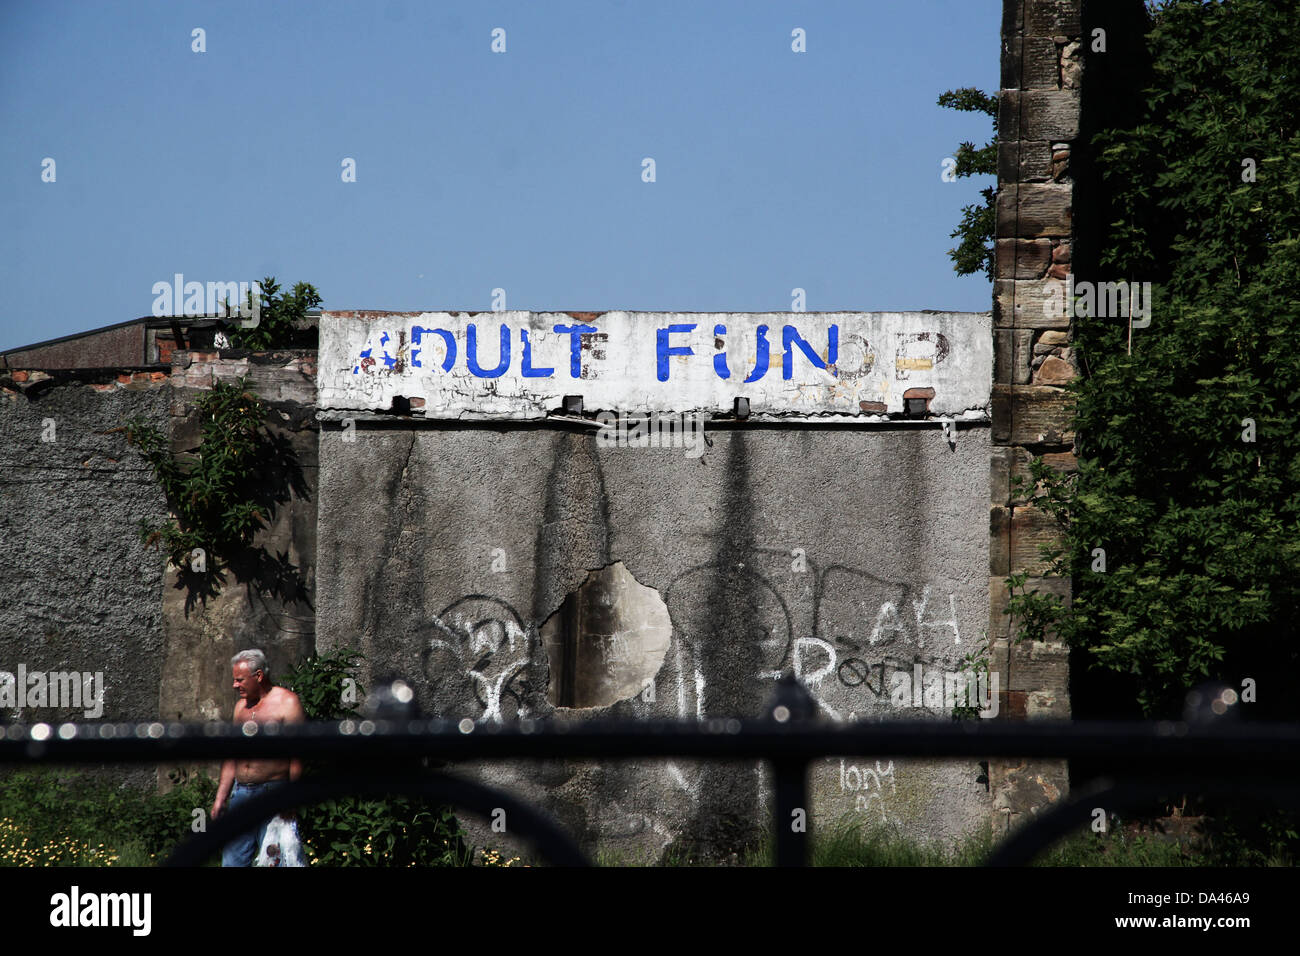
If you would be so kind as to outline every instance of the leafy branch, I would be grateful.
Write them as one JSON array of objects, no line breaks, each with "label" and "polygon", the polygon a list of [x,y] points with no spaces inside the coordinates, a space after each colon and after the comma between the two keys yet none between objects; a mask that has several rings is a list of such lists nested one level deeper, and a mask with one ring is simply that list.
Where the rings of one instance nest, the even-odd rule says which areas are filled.
[{"label": "leafy branch", "polygon": [[270,508],[254,494],[260,464],[270,438],[262,433],[266,406],[247,389],[243,379],[236,383],[218,383],[195,404],[201,423],[201,443],[194,452],[183,457],[173,456],[167,437],[156,427],[138,416],[126,422],[127,442],[137,446],[154,471],[174,515],[162,522],[140,521],[141,542],[164,549],[174,567],[192,573],[211,572],[218,575],[225,559],[237,550],[251,546],[256,532],[265,526]]},{"label": "leafy branch", "polygon": [[[981,190],[982,203],[967,205],[962,210],[962,220],[950,237],[960,239],[958,246],[948,252],[957,274],[966,275],[983,271],[991,282],[994,277],[995,253],[996,204],[997,184]],[[942,93],[937,101],[939,106],[965,112],[980,112],[992,117],[993,138],[982,147],[976,148],[972,142],[962,142],[956,152],[953,173],[958,179],[976,175],[997,175],[998,96],[989,95],[976,88],[963,88]]]},{"label": "leafy branch", "polygon": [[[260,319],[258,325],[251,327],[234,327],[229,332],[234,347],[255,350],[268,350],[282,348],[317,348],[317,331],[306,326],[307,311],[321,305],[322,299],[317,289],[309,283],[297,282],[290,293],[281,293],[280,286],[273,276],[261,279]],[[247,305],[251,310],[253,293],[249,291]]]},{"label": "leafy branch", "polygon": [[[975,686],[979,687],[979,679],[982,674],[984,687],[991,687],[990,678],[991,661],[989,644],[987,638],[980,648],[965,655],[958,670],[962,672],[971,672],[975,679]],[[978,701],[973,701],[968,698],[965,704],[954,704],[951,714],[952,720],[964,720],[978,718],[981,712]]]}]

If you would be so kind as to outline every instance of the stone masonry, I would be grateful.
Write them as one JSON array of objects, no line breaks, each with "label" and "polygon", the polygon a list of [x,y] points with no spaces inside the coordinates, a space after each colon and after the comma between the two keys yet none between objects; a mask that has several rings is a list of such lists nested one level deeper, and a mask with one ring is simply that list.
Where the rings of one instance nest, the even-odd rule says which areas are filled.
[{"label": "stone masonry", "polygon": [[[1070,158],[1078,136],[1084,45],[1080,0],[1005,0],[998,138],[998,180],[994,306],[995,364],[993,385],[990,526],[990,628],[992,668],[1005,674],[1003,719],[1069,718],[1068,648],[1055,640],[1016,644],[1017,625],[1004,613],[1009,597],[1006,579],[1012,572],[1027,572],[1026,590],[1070,596],[1070,579],[1047,576],[1038,546],[1060,539],[1052,519],[1012,489],[1012,479],[1029,474],[1029,461],[1040,455],[1060,471],[1074,470],[1073,400],[1063,387],[1075,376],[1068,315],[1048,316],[1044,299],[1062,294],[1071,264],[1073,192]],[[1068,776],[1066,761],[996,760],[990,765],[995,837],[1067,794]]]}]

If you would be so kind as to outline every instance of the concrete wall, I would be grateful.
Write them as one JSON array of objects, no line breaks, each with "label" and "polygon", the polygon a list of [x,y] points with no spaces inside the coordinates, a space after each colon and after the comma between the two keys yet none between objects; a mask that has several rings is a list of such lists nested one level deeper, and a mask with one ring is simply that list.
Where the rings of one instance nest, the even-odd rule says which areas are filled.
[{"label": "concrete wall", "polygon": [[[334,425],[321,432],[318,644],[359,648],[368,656],[374,676],[401,675],[414,683],[426,712],[493,722],[552,714],[550,661],[540,629],[592,572],[617,562],[665,601],[673,633],[648,691],[591,713],[668,717],[757,716],[782,671],[799,673],[817,696],[824,718],[949,716],[946,707],[893,707],[888,694],[892,674],[924,666],[951,670],[982,642],[988,612],[986,558],[989,433],[985,426],[962,427],[952,447],[935,425],[883,429],[743,426],[708,430],[712,446],[696,460],[680,449],[600,448],[591,432],[544,426],[434,426],[408,421],[357,424],[354,436]],[[681,763],[507,766],[482,771],[484,776],[547,808],[588,846],[646,859],[680,840],[717,855],[734,850],[766,828],[761,770],[754,764],[707,767]],[[815,816],[896,823],[915,837],[957,837],[985,823],[990,800],[977,765],[828,758],[814,770]],[[640,638],[628,627],[606,658],[637,653]]]},{"label": "concrete wall", "polygon": [[315,610],[317,423],[315,417],[315,351],[283,351],[264,353],[224,350],[217,352],[180,351],[173,354],[169,426],[174,454],[185,454],[199,445],[201,435],[195,404],[217,381],[231,382],[244,377],[250,390],[268,404],[267,431],[284,441],[297,463],[291,474],[275,470],[265,485],[279,498],[268,526],[254,539],[254,551],[234,562],[219,587],[196,589],[181,584],[176,569],[169,569],[162,600],[168,638],[161,690],[161,708],[168,719],[189,720],[230,719],[236,697],[231,685],[229,658],[239,650],[255,646],[266,651],[273,675],[280,674],[314,649]]},{"label": "concrete wall", "polygon": [[[140,544],[137,525],[141,519],[158,520],[166,514],[166,504],[149,468],[120,430],[127,419],[139,415],[161,428],[166,425],[169,393],[165,374],[16,372],[0,377],[0,542],[0,669],[14,674],[19,663],[28,670],[102,672],[104,692],[101,720],[152,719],[158,717],[158,692],[165,642],[161,597],[164,557]],[[87,720],[86,708],[28,707],[21,712],[0,709],[0,719],[18,722]]]}]

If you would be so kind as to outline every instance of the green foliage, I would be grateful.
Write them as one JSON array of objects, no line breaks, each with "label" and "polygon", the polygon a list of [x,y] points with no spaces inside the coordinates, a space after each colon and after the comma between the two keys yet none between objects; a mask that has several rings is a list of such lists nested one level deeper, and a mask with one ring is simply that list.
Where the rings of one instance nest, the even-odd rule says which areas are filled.
[{"label": "green foliage", "polygon": [[[982,202],[965,206],[962,210],[962,221],[950,236],[960,240],[959,245],[948,253],[958,274],[965,275],[983,271],[989,280],[993,281],[995,260],[996,201],[997,189],[996,184],[981,190]],[[964,112],[982,112],[992,117],[993,138],[982,147],[976,148],[972,142],[962,142],[956,150],[954,175],[960,179],[974,175],[997,175],[997,143],[998,95],[988,95],[975,88],[963,88],[945,92],[938,98],[938,105]]]},{"label": "green foliage", "polygon": [[356,712],[356,705],[344,702],[346,683],[351,680],[359,700],[365,691],[355,677],[356,667],[365,658],[361,653],[345,649],[339,649],[322,655],[312,654],[282,678],[281,683],[298,695],[308,720],[339,720]]},{"label": "green foliage", "polygon": [[820,828],[813,836],[812,865],[822,867],[893,866],[901,867],[954,866],[978,866],[992,847],[990,828],[983,828],[967,839],[947,847],[939,841],[920,842],[904,838],[895,828],[877,825],[869,826],[857,821],[847,819],[838,825]]},{"label": "green foliage", "polygon": [[[1239,688],[1244,677],[1269,678],[1273,688],[1289,687],[1300,675],[1292,618],[1300,596],[1300,449],[1292,438],[1300,404],[1300,128],[1300,3],[1257,0],[1205,3],[1175,0],[1156,9],[1147,39],[1154,74],[1133,126],[1105,131],[1094,139],[1108,204],[1101,266],[1109,280],[1154,281],[1156,293],[1150,328],[1134,331],[1129,355],[1126,322],[1100,318],[1076,319],[1075,348],[1090,376],[1076,383],[1078,432],[1085,443],[1075,489],[1053,486],[1069,503],[1065,567],[1075,575],[1075,594],[1066,631],[1098,666],[1137,677],[1141,704],[1149,716],[1177,716],[1185,689],[1212,677]],[[1283,692],[1273,693],[1274,716],[1294,718]],[[1092,571],[1090,554],[1105,548],[1106,571]],[[1244,705],[1262,717],[1271,707],[1262,694],[1259,705]],[[1254,182],[1243,181],[1248,158],[1255,162]],[[1248,418],[1255,423],[1255,441],[1244,441]]]},{"label": "green foliage", "polygon": [[459,825],[452,810],[421,799],[396,796],[381,800],[341,799],[305,809],[300,815],[304,847],[312,864],[332,866],[368,866],[399,867],[468,865],[469,855],[460,841]]},{"label": "green foliage", "polygon": [[137,833],[149,853],[161,857],[181,842],[192,837],[193,809],[203,809],[205,816],[215,797],[217,782],[201,771],[180,769],[168,773],[174,787],[165,793],[153,794],[141,801],[128,803],[115,813],[116,819],[127,822],[131,831]]},{"label": "green foliage", "polygon": [[[964,656],[958,669],[960,671],[970,671],[976,676],[977,688],[982,674],[985,687],[991,687],[989,680],[991,662],[989,645],[986,639],[981,647]],[[981,709],[977,701],[967,699],[965,703],[954,704],[951,714],[953,720],[977,719]],[[974,691],[968,689],[966,693],[971,695]]]},{"label": "green foliage", "polygon": [[[811,865],[822,867],[896,867],[982,866],[995,848],[990,829],[985,827],[961,841],[948,845],[937,842],[920,842],[904,837],[895,827],[866,824],[847,818],[837,824],[820,828],[812,834]],[[1117,832],[1101,836],[1086,830],[1072,834],[1041,853],[1033,862],[1033,866],[1072,867],[1194,866],[1213,864],[1199,845],[1162,840],[1151,835]],[[774,855],[770,843],[747,857],[744,862],[747,866],[772,866]]]},{"label": "green foliage", "polygon": [[233,384],[219,382],[195,404],[201,423],[201,444],[188,463],[172,455],[166,434],[136,416],[125,424],[128,442],[139,447],[162,487],[174,516],[161,524],[140,520],[141,540],[148,546],[159,542],[177,568],[191,569],[193,549],[203,548],[210,573],[218,573],[224,556],[251,545],[255,534],[266,523],[266,507],[255,495],[260,486],[258,467],[266,438],[261,432],[266,406],[240,382]]},{"label": "green foliage", "polygon": [[0,818],[27,840],[27,845],[43,848],[40,858],[31,860],[13,853],[0,855],[0,865],[151,865],[166,856],[174,846],[192,836],[193,810],[210,808],[217,784],[205,774],[177,769],[169,774],[174,786],[168,793],[143,793],[76,771],[45,768],[8,774],[0,788]]},{"label": "green foliage", "polygon": [[1085,830],[1060,841],[1037,857],[1031,865],[1039,867],[1192,867],[1213,865],[1197,843],[1161,839],[1149,833],[1129,833],[1122,830],[1104,835]]},{"label": "green foliage", "polygon": [[[1300,4],[1295,0],[1170,0],[1147,7],[1145,86],[1090,143],[1100,181],[1093,220],[1104,225],[1096,265],[1076,262],[1080,281],[1152,282],[1154,298],[1149,327],[1133,330],[1116,318],[1076,317],[1072,347],[1085,376],[1072,383],[1080,456],[1077,476],[1058,475],[1036,460],[1032,504],[1055,516],[1064,532],[1064,549],[1044,552],[1053,573],[1072,575],[1075,593],[1069,610],[1051,595],[1018,594],[1007,610],[1028,621],[1021,634],[1055,630],[1096,667],[1133,682],[1147,717],[1179,717],[1187,689],[1211,679],[1239,689],[1246,677],[1261,684],[1258,701],[1239,705],[1245,718],[1294,720],[1290,689],[1300,677],[1294,610],[1300,600],[1300,449],[1292,437],[1300,409],[1300,90]],[[1280,811],[1263,813],[1207,802],[1215,860],[1255,863],[1294,856],[1300,845],[1300,816]],[[1105,550],[1104,571],[1093,553]]]},{"label": "green foliage", "polygon": [[1233,866],[1294,866],[1300,846],[1300,823],[1294,810],[1235,806],[1220,814],[1207,828],[1209,832],[1205,853],[1209,865],[1226,867]]},{"label": "green foliage", "polygon": [[[379,800],[348,797],[304,808],[299,813],[300,830],[306,856],[311,864],[331,866],[374,866],[395,867],[468,865],[472,853],[462,842],[462,832],[452,810],[425,799],[394,796]],[[346,682],[352,679],[359,700],[363,691],[356,677],[356,668],[365,656],[355,651],[340,649],[326,654],[309,656],[283,678],[282,684],[297,693],[309,720],[337,720],[356,714],[358,704],[344,700]],[[308,772],[332,769],[328,766],[308,767]]]},{"label": "green foliage", "polygon": [[[249,328],[235,327],[228,331],[234,347],[256,350],[266,350],[292,348],[316,348],[318,340],[317,329],[302,327],[308,311],[320,305],[323,299],[313,285],[303,282],[296,283],[290,293],[282,293],[275,277],[265,277],[260,283],[261,291],[259,325]],[[249,291],[248,307],[252,305],[252,292]]]},{"label": "green foliage", "polygon": [[[1250,851],[1235,839],[1209,839],[1200,834],[1184,839],[1167,838],[1128,824],[1105,834],[1093,833],[1089,827],[1079,829],[1040,853],[1030,864],[1037,867],[1168,867],[1263,866],[1290,865],[1291,859],[1286,854]],[[996,847],[989,828],[983,828],[965,839],[948,845],[909,839],[892,826],[865,824],[847,817],[838,823],[812,832],[811,862],[815,866],[870,867],[907,866],[982,866]],[[746,866],[771,866],[775,857],[770,841],[742,861]],[[694,861],[673,859],[662,865],[692,865]],[[625,861],[603,857],[601,865],[617,865]]]}]

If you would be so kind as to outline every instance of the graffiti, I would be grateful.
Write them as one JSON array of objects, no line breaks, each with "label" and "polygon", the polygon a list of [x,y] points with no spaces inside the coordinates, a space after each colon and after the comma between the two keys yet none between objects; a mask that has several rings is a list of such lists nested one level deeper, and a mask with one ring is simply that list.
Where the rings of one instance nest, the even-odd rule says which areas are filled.
[{"label": "graffiti", "polygon": [[[752,645],[753,653],[745,660],[755,665],[751,672],[759,682],[751,698],[755,711],[767,694],[766,683],[790,672],[803,682],[828,718],[851,720],[890,707],[890,680],[896,671],[911,674],[915,664],[955,667],[963,651],[955,593],[941,594],[933,584],[914,585],[887,580],[860,569],[837,565],[822,569],[808,559],[806,573],[788,575],[789,558],[786,550],[757,549],[733,565],[715,562],[692,567],[676,577],[665,592],[677,644],[675,673],[669,676],[678,688],[678,716],[705,716],[706,675],[740,665],[743,655],[733,653],[724,667],[699,667],[703,651],[718,641],[719,613],[709,595],[718,595],[739,605],[722,616],[729,621],[741,616],[753,622],[738,636]],[[795,588],[783,590],[779,583],[783,570]],[[726,638],[736,641],[735,623]],[[806,631],[795,622],[805,620]],[[931,710],[924,701],[916,706]]]},{"label": "graffiti", "polygon": [[[886,806],[886,796],[893,797],[896,793],[896,785],[893,760],[889,761],[887,768],[882,766],[880,760],[875,761],[875,769],[868,766],[860,767],[855,764],[848,764],[841,758],[839,772],[840,794],[854,794],[854,811],[874,816],[872,808],[879,814],[879,822],[886,825],[889,821]],[[888,783],[888,795],[885,790],[884,783]]]},{"label": "graffiti", "polygon": [[[944,712],[963,652],[955,595],[928,583],[915,586],[837,564],[823,569],[808,559],[806,573],[791,574],[787,550],[757,549],[736,565],[714,562],[689,568],[676,577],[663,593],[673,631],[669,651],[652,683],[658,692],[637,697],[644,712],[699,719],[761,712],[774,680],[790,672],[802,682],[828,719],[851,720],[908,709],[936,715]],[[476,720],[495,723],[547,710],[547,662],[537,623],[524,619],[507,601],[474,593],[455,600],[434,617],[422,655],[425,675],[440,687],[439,699],[474,699],[481,709]],[[597,635],[606,665],[632,653],[621,634]],[[981,706],[988,704],[989,688],[978,687]],[[779,569],[785,569],[790,584],[782,588]],[[902,696],[901,685],[916,689]]]},{"label": "graffiti", "polygon": [[527,717],[532,707],[536,689],[529,675],[537,642],[535,626],[526,622],[510,604],[488,595],[472,594],[454,601],[431,620],[434,634],[427,642],[422,652],[422,667],[426,678],[437,690],[450,681],[460,683],[459,691],[467,690],[482,708],[479,722],[502,724],[506,716],[503,705],[507,700],[513,705],[510,709],[514,717]]},{"label": "graffiti", "polygon": [[933,333],[927,331],[900,336],[895,356],[895,375],[900,382],[908,380],[912,371],[929,372],[948,358],[951,347],[948,338],[941,333]]},{"label": "graffiti", "polygon": [[840,664],[837,670],[837,677],[845,687],[855,687],[860,686],[867,681],[870,671],[870,665],[857,658],[845,658]]}]

